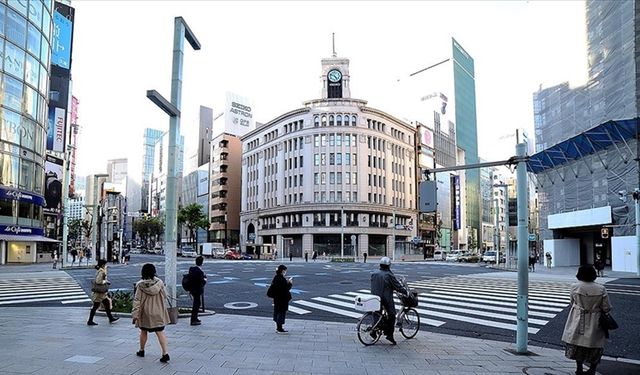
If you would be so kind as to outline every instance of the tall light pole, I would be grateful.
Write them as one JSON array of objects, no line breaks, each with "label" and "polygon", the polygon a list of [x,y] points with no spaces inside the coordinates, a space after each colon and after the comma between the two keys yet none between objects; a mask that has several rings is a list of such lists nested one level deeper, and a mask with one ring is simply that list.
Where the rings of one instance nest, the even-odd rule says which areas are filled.
[{"label": "tall light pole", "polygon": [[166,193],[165,262],[165,280],[169,299],[171,304],[170,313],[177,316],[176,295],[176,266],[177,214],[177,183],[176,162],[178,153],[177,146],[177,139],[180,133],[180,116],[184,46],[185,38],[194,50],[200,50],[201,45],[182,17],[174,17],[174,30],[172,64],[171,101],[169,102],[155,90],[148,90],[146,96],[161,109],[170,116],[168,157]]},{"label": "tall light pole", "polygon": [[527,191],[528,185],[526,161],[522,159],[526,156],[527,143],[520,143],[516,145],[516,156],[522,158],[518,163],[517,168],[517,215],[518,219],[517,234],[517,254],[518,258],[517,263],[518,269],[517,273],[518,277],[517,293],[517,327],[516,348],[518,353],[523,354],[527,353],[528,333],[528,285],[529,281],[528,268],[528,196]]}]

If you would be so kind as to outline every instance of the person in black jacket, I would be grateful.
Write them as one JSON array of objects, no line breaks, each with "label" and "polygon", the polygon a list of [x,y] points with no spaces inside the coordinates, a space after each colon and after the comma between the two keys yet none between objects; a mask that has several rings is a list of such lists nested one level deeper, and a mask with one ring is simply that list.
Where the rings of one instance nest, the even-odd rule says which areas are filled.
[{"label": "person in black jacket", "polygon": [[292,298],[290,291],[292,287],[292,278],[285,279],[287,267],[281,264],[277,267],[276,274],[272,281],[271,287],[273,291],[274,307],[274,315],[273,319],[277,326],[276,331],[278,333],[285,333],[289,332],[283,328],[285,321],[286,313],[288,309],[289,302]]},{"label": "person in black jacket", "polygon": [[400,282],[396,278],[392,271],[390,270],[391,262],[390,257],[384,257],[380,259],[380,269],[371,275],[371,294],[380,296],[382,308],[387,312],[387,324],[384,331],[387,340],[394,345],[396,344],[394,337],[394,329],[396,317],[396,311],[392,292],[397,291],[401,293],[407,294],[407,292]]},{"label": "person in black jacket", "polygon": [[193,298],[193,304],[191,314],[191,325],[199,325],[202,323],[198,318],[198,312],[201,306],[201,301],[204,291],[204,287],[207,281],[206,275],[201,268],[204,259],[203,256],[198,256],[196,259],[196,266],[190,267],[189,272],[189,278],[192,286],[190,292]]}]

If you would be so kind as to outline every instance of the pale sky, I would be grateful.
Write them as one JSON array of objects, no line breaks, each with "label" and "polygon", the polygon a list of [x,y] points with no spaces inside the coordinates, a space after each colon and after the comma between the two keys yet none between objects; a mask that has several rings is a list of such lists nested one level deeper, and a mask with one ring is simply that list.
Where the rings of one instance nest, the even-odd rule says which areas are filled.
[{"label": "pale sky", "polygon": [[292,2],[74,1],[76,16],[72,67],[73,93],[79,100],[79,122],[82,128],[79,139],[77,174],[82,175],[105,172],[107,159],[129,157],[129,173],[138,178],[141,169],[142,135],[145,127],[168,130],[169,118],[145,97],[146,89],[157,89],[166,99],[170,97],[171,60],[174,16],[183,16],[201,43],[203,49],[194,52],[185,42],[181,129],[188,149],[197,139],[197,118],[199,105],[214,107],[214,113],[222,112],[226,91],[232,91],[252,99],[256,121],[264,123],[288,111],[302,106],[303,101],[319,97],[320,59],[331,56],[331,33],[335,31],[337,55],[350,59],[351,97],[367,100],[371,106],[401,117],[392,111],[398,98],[389,94],[397,79],[445,58],[441,49],[453,36],[475,60],[479,155],[492,161],[514,155],[515,139],[497,139],[504,135],[514,134],[516,128],[527,128],[533,138],[532,94],[539,86],[546,87],[568,81],[577,86],[586,82],[587,69],[584,2],[497,1],[403,2],[362,1],[354,2]]}]

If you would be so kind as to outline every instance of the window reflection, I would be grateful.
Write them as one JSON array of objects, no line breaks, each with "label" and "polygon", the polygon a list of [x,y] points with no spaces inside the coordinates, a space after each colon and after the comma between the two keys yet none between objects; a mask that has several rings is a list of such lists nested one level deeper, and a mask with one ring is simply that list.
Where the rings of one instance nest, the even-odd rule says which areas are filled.
[{"label": "window reflection", "polygon": [[39,87],[38,86],[39,80],[39,65],[36,59],[30,55],[27,55],[25,67],[25,81],[30,84],[35,88]]},{"label": "window reflection", "polygon": [[0,216],[13,216],[13,201],[7,200],[0,200]]},{"label": "window reflection", "polygon": [[4,61],[4,71],[13,75],[22,80],[24,73],[24,68],[25,54],[23,50],[17,47],[11,43],[6,43]]},{"label": "window reflection", "polygon": [[22,15],[27,16],[27,0],[10,0],[9,3],[10,6],[19,11]]},{"label": "window reflection", "polygon": [[28,25],[27,42],[27,51],[31,53],[35,56],[39,56],[40,50],[40,43],[41,37],[40,33],[36,27],[29,23]]},{"label": "window reflection", "polygon": [[42,4],[41,2],[36,0],[36,1],[33,0],[29,2],[29,7],[28,11],[29,15],[29,19],[35,23],[35,24],[40,25],[42,20],[42,15],[43,11]]},{"label": "window reflection", "polygon": [[2,85],[4,96],[2,102],[6,107],[12,108],[18,111],[22,110],[21,105],[23,88],[23,84],[18,80],[7,75],[4,75]]},{"label": "window reflection", "polygon": [[0,5],[0,35],[4,36],[5,34],[5,19],[6,9],[5,5],[1,4]]},{"label": "window reflection", "polygon": [[14,42],[19,46],[24,47],[25,43],[26,35],[26,20],[14,11],[8,9],[7,14],[5,28],[5,32],[8,39]]}]

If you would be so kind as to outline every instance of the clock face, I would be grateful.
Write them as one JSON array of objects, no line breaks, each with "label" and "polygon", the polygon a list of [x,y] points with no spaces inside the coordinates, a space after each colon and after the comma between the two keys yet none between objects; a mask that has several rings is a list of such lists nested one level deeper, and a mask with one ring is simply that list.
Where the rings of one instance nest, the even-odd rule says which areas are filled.
[{"label": "clock face", "polygon": [[339,82],[342,77],[341,71],[334,69],[330,71],[329,70],[328,77],[329,81],[332,82]]}]

